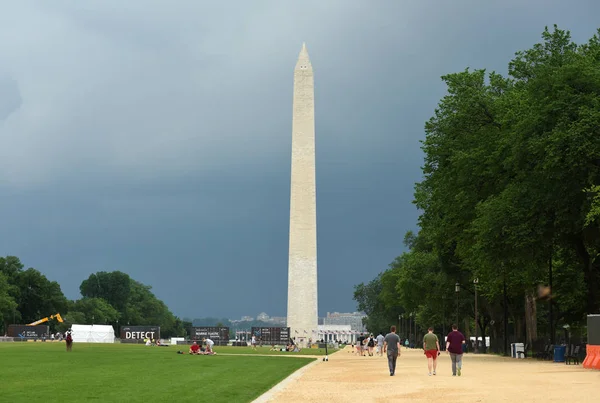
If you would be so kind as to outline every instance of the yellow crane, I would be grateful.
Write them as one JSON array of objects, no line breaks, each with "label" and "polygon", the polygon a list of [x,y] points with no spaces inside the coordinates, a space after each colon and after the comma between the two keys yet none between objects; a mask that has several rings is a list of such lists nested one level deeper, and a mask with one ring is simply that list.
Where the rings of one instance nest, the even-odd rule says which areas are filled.
[{"label": "yellow crane", "polygon": [[57,314],[46,317],[31,323],[26,326],[34,326],[48,321],[51,319],[55,319],[62,323],[63,321],[62,317],[61,317],[60,313],[57,313]]}]

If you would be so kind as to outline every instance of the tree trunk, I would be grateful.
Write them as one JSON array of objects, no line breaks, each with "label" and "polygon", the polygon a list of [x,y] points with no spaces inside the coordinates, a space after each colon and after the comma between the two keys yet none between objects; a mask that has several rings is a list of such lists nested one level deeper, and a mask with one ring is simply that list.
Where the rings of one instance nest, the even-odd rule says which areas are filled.
[{"label": "tree trunk", "polygon": [[587,314],[593,314],[600,313],[600,267],[596,267],[594,264],[594,260],[590,255],[581,236],[575,240],[575,248],[582,261],[584,268],[584,276],[587,287]]},{"label": "tree trunk", "polygon": [[522,339],[523,331],[523,321],[522,317],[519,315],[515,317],[514,341],[514,342],[518,342]]},{"label": "tree trunk", "polygon": [[482,342],[483,350],[482,352],[487,353],[488,347],[486,344],[486,330],[489,323],[490,322],[485,322],[481,327],[480,325],[481,333],[481,338]]},{"label": "tree trunk", "polygon": [[537,339],[537,305],[534,296],[532,292],[528,292],[525,296],[525,312],[526,334],[527,342],[532,346],[533,341]]}]

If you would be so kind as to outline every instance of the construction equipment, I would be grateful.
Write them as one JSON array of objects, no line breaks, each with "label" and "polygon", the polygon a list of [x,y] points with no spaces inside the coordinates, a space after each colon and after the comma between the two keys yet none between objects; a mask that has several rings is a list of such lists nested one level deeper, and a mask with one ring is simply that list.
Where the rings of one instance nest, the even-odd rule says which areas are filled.
[{"label": "construction equipment", "polygon": [[29,324],[26,326],[35,326],[45,322],[47,322],[51,319],[55,319],[62,323],[63,321],[62,317],[61,317],[60,313],[57,313],[57,314],[49,316],[36,321]]}]

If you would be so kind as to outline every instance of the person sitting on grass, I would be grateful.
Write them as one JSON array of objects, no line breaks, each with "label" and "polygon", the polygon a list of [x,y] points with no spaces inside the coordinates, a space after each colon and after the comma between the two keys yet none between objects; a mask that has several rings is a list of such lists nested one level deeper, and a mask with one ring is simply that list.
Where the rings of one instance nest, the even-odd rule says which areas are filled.
[{"label": "person sitting on grass", "polygon": [[194,343],[190,346],[189,353],[190,354],[195,355],[199,355],[201,354],[200,347],[196,342],[192,342]]},{"label": "person sitting on grass", "polygon": [[214,343],[211,339],[207,338],[205,338],[204,341],[206,344],[205,354],[210,355],[212,355],[216,353],[213,351],[213,347]]}]

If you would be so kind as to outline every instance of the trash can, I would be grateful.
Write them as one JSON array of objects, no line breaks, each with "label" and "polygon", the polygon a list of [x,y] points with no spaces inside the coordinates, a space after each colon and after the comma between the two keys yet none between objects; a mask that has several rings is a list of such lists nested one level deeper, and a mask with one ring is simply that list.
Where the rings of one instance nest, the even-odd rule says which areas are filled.
[{"label": "trash can", "polygon": [[562,345],[564,346],[555,346],[554,349],[554,362],[565,362],[566,346]]},{"label": "trash can", "polygon": [[514,358],[519,359],[525,358],[524,356],[524,352],[525,348],[524,343],[515,343],[514,346],[514,354],[515,352]]}]

